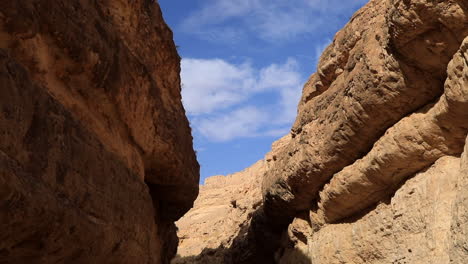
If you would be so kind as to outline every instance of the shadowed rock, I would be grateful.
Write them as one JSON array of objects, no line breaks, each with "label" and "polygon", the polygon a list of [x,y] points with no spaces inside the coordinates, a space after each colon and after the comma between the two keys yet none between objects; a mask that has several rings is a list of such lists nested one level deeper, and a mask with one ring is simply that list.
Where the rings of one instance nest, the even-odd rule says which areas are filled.
[{"label": "shadowed rock", "polygon": [[199,168],[192,145],[191,131],[181,103],[180,88],[180,61],[172,37],[172,33],[163,20],[158,4],[148,0],[126,1],[1,1],[0,6],[0,229],[0,263],[167,263],[176,251],[177,239],[173,222],[183,215],[192,205],[198,193]]}]

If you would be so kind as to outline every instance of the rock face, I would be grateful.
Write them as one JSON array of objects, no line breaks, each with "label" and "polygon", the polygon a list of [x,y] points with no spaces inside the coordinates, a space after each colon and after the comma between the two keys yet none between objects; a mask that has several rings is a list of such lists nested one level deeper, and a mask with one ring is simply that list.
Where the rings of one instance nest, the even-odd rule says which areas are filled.
[{"label": "rock face", "polygon": [[[200,194],[195,202],[194,207],[180,220],[176,224],[179,230],[178,235],[180,241],[177,256],[172,262],[173,264],[180,263],[217,263],[221,264],[225,263],[225,255],[221,249],[226,249],[231,247],[237,237],[244,227],[249,225],[253,213],[260,205],[262,201],[261,190],[261,180],[266,168],[266,161],[261,160],[243,171],[231,175],[223,176],[214,176],[205,180],[205,185],[200,186]],[[195,259],[191,256],[199,256]]]},{"label": "rock face", "polygon": [[200,194],[194,204],[193,208],[176,223],[179,230],[178,235],[180,241],[177,256],[171,263],[176,264],[215,263],[224,264],[235,263],[240,260],[237,255],[242,255],[252,250],[253,244],[249,242],[249,229],[252,224],[252,220],[256,212],[261,210],[260,206],[262,203],[261,182],[265,172],[276,158],[275,153],[285,146],[290,139],[290,135],[286,135],[272,145],[272,151],[266,155],[265,159],[259,161],[250,167],[240,172],[225,176],[214,176],[206,179],[204,185],[200,187]]},{"label": "rock face", "polygon": [[0,6],[0,229],[0,263],[168,263],[175,253],[177,243],[174,222],[190,208],[198,193],[199,167],[193,150],[191,132],[181,103],[180,88],[180,61],[172,37],[172,33],[163,20],[158,4],[148,0],[126,1],[21,1],[1,1]]},{"label": "rock face", "polygon": [[[463,153],[468,131],[468,0],[439,1],[419,0],[372,0],[356,13],[342,30],[336,34],[334,41],[323,53],[317,68],[304,87],[296,121],[291,130],[291,138],[269,157],[265,172],[261,177],[263,202],[252,214],[252,218],[244,222],[243,242],[229,244],[221,250],[208,252],[212,255],[223,254],[227,263],[465,263],[468,258],[468,235],[467,156]],[[184,226],[190,226],[190,220],[186,219]]]},{"label": "rock face", "polygon": [[[312,75],[305,87],[299,107],[298,116],[292,130],[293,139],[284,151],[278,154],[278,163],[268,172],[263,184],[266,212],[273,217],[277,217],[286,223],[299,211],[310,209],[311,202],[317,199],[321,189],[337,173],[369,153],[376,142],[403,118],[435,102],[444,91],[444,82],[447,76],[447,66],[453,55],[459,48],[464,37],[468,35],[467,1],[417,1],[380,0],[372,1],[354,15],[344,29],[338,32],[333,42],[324,52],[320,60],[317,73]],[[466,127],[453,132],[449,126],[446,133],[454,133],[455,142],[446,142],[439,139],[418,139],[430,146],[428,150],[441,148],[444,154],[461,154],[462,142]],[[438,157],[422,157],[422,161],[401,174],[408,175],[429,166]],[[440,143],[449,145],[446,147],[433,145]]]},{"label": "rock face", "polygon": [[[431,167],[417,174],[406,182],[390,199],[384,200],[375,207],[363,212],[359,215],[336,224],[328,224],[318,228],[304,221],[303,229],[296,233],[288,232],[289,236],[284,242],[284,251],[279,263],[446,263],[450,263],[451,257],[451,244],[453,239],[450,230],[452,219],[452,211],[457,195],[457,180],[459,176],[461,160],[457,157],[445,156],[436,161]],[[466,250],[460,259],[452,263],[463,263],[467,255]],[[295,220],[288,228],[293,230],[298,225]],[[466,243],[466,237],[460,239]]]},{"label": "rock face", "polygon": [[456,183],[456,192],[457,194],[452,211],[453,215],[451,223],[452,224],[451,233],[450,249],[449,253],[451,262],[456,263],[462,263],[467,260],[468,252],[468,241],[467,237],[468,233],[468,195],[467,191],[468,183],[468,136],[467,139],[464,152],[461,158],[460,169],[458,176],[458,180]]},{"label": "rock face", "polygon": [[[300,114],[293,130],[298,131],[290,146],[302,155],[279,154],[279,159],[285,159],[281,165],[268,171],[264,185],[266,214],[279,215],[285,220],[294,209],[295,219],[290,225],[277,259],[281,263],[463,263],[468,256],[466,248],[467,238],[459,236],[466,230],[466,200],[463,189],[465,160],[460,158],[468,131],[468,39],[456,39],[457,35],[465,38],[468,34],[467,1],[448,1],[438,4],[408,1],[409,11],[399,9],[403,3],[396,2],[387,12],[391,24],[389,37],[392,44],[393,54],[382,53],[370,58],[365,69],[371,69],[376,63],[373,58],[384,58],[390,61],[380,66],[390,67],[393,61],[398,68],[382,70],[378,68],[368,79],[379,78],[374,86],[355,86],[352,71],[344,70],[325,92],[307,101],[303,98],[301,111],[315,106],[330,96],[335,83],[343,89],[333,91],[338,97],[344,92],[343,102],[335,108],[334,119],[323,119],[328,126],[320,125],[321,111],[313,111],[319,119],[308,119]],[[400,26],[405,25],[407,14],[412,14],[424,21],[423,13],[434,11],[440,10],[438,19],[444,23],[443,28],[453,30],[455,39],[441,38],[438,34],[444,35],[444,29],[438,33],[422,31],[404,44],[400,44],[400,39],[406,32]],[[365,15],[365,11],[386,1],[370,3],[354,17],[348,28]],[[459,47],[447,65],[444,54],[457,42]],[[318,76],[329,53],[336,49],[336,39],[322,57]],[[382,133],[381,121],[400,118]],[[417,102],[432,93],[436,97],[421,105]],[[304,201],[309,201],[308,214],[304,218],[299,211],[305,208]],[[421,43],[413,55],[407,49],[413,47],[412,40]],[[315,135],[325,136],[330,145],[325,146]],[[305,174],[297,175],[295,164],[300,164]],[[394,74],[391,87],[384,75]],[[430,46],[424,47],[423,43],[439,46],[437,54]],[[416,104],[419,109],[409,114],[405,112]],[[433,54],[437,59],[424,55],[424,48]],[[288,208],[287,214],[281,214],[284,205]],[[437,67],[446,68],[445,76]],[[360,72],[358,80],[367,79]],[[372,99],[373,91],[381,97]],[[421,96],[414,97],[413,92],[420,92]],[[317,164],[316,159],[330,165]],[[446,79],[444,85],[436,79]],[[436,87],[442,90],[442,96],[438,93]],[[331,127],[335,130],[322,133]],[[441,8],[451,11],[446,14]],[[372,48],[372,42],[365,48]],[[304,169],[313,166],[312,171]],[[423,77],[430,72],[432,76]],[[359,159],[348,162],[354,157]],[[428,81],[428,85],[421,84]]]}]

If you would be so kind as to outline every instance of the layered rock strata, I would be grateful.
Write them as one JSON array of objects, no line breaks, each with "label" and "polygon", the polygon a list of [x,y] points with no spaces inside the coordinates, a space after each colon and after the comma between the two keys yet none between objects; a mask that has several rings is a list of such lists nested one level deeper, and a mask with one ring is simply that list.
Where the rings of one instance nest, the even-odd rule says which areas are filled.
[{"label": "layered rock strata", "polygon": [[452,253],[452,243],[466,243],[466,237],[456,238],[458,231],[451,232],[453,208],[456,204],[456,199],[461,193],[456,186],[460,173],[461,158],[452,156],[444,156],[436,161],[432,166],[417,174],[402,185],[392,197],[384,200],[376,206],[365,211],[359,215],[338,223],[325,225],[318,228],[310,224],[310,220],[295,219],[288,229],[288,236],[284,239],[278,262],[283,264],[292,263],[424,263],[465,263],[467,252],[460,248],[460,255],[456,256]]},{"label": "layered rock strata", "polygon": [[464,246],[468,241],[464,235],[466,227],[466,201],[463,188],[466,175],[466,157],[459,157],[463,151],[468,130],[468,38],[465,39],[447,66],[447,77],[443,87],[443,94],[434,101],[402,119],[385,131],[366,154],[334,174],[324,186],[319,188],[316,199],[305,216],[298,213],[290,225],[276,258],[277,263],[463,263],[468,258],[468,252]]},{"label": "layered rock strata", "polygon": [[168,263],[175,253],[177,245],[174,222],[191,207],[198,192],[199,167],[193,150],[191,133],[181,101],[180,90],[180,61],[172,37],[172,33],[163,20],[158,4],[148,0],[126,1],[1,1],[0,6],[0,228],[0,263]]},{"label": "layered rock strata", "polygon": [[[312,76],[304,88],[302,99],[299,105],[298,116],[292,130],[293,138],[288,146],[282,153],[278,153],[278,160],[266,176],[263,185],[266,212],[286,224],[299,211],[310,209],[320,190],[334,175],[367,154],[386,131],[406,116],[436,101],[444,91],[444,83],[447,76],[447,65],[468,34],[467,1],[423,1],[375,0],[370,2],[353,16],[344,29],[338,32],[332,44],[325,50],[320,59],[317,73]],[[433,158],[423,162],[427,166],[434,162]],[[456,152],[460,153],[462,144],[458,143]]]}]

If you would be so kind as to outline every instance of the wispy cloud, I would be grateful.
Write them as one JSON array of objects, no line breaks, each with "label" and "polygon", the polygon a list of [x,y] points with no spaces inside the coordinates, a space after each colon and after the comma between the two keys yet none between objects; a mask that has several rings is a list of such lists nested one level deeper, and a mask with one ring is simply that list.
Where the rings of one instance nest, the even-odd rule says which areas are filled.
[{"label": "wispy cloud", "polygon": [[343,0],[293,0],[289,1],[279,0],[207,0],[204,5],[200,9],[195,11],[183,21],[181,27],[185,32],[196,34],[202,38],[218,41],[222,41],[225,36],[228,41],[238,40],[249,35],[268,41],[284,41],[294,39],[299,36],[305,34],[319,34],[322,29],[330,24],[335,23],[341,19],[343,15],[348,13],[350,9],[355,9],[363,5],[368,0],[341,1]]},{"label": "wispy cloud", "polygon": [[254,85],[255,81],[253,69],[248,62],[241,65],[233,65],[221,59],[182,59],[182,79],[183,89],[182,91],[184,104],[189,114],[193,115],[206,114],[211,113],[216,110],[222,110],[243,101]]},{"label": "wispy cloud", "polygon": [[203,135],[213,141],[227,141],[235,138],[259,136],[259,131],[268,119],[268,114],[253,106],[248,106],[223,114],[213,117],[202,118],[199,120],[195,119],[196,129]]},{"label": "wispy cloud", "polygon": [[[299,72],[299,67],[295,59],[288,59],[284,64],[273,64],[257,70],[248,62],[236,65],[221,59],[182,59],[183,101],[196,132],[213,141],[226,141],[241,137],[276,136],[286,133],[296,114],[297,105],[301,92],[304,79]],[[258,105],[258,100],[263,97],[268,98]],[[252,100],[254,96],[257,100]]]}]

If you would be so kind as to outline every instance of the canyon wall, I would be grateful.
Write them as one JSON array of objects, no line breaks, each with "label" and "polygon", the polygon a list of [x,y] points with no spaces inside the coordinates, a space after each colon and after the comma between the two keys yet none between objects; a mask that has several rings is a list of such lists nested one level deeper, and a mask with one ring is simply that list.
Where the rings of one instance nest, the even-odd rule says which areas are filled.
[{"label": "canyon wall", "polygon": [[177,264],[201,264],[206,263],[221,264],[225,263],[226,254],[224,250],[229,248],[238,240],[243,238],[244,229],[249,225],[252,215],[262,202],[261,189],[261,177],[265,170],[265,161],[261,160],[243,171],[231,175],[223,176],[215,176],[208,178],[203,186],[200,186],[200,194],[195,202],[194,207],[180,220],[176,224],[179,230],[178,235],[180,241],[176,258],[170,263]]},{"label": "canyon wall", "polygon": [[199,168],[192,145],[191,131],[181,102],[180,87],[180,60],[170,30],[164,21],[158,4],[151,0],[58,1],[21,0],[0,2],[0,228],[0,263],[168,263],[175,253],[178,241],[174,223],[191,207],[198,193]]},{"label": "canyon wall", "polygon": [[217,264],[232,263],[235,254],[237,261],[251,255],[242,256],[263,245],[250,240],[252,236],[249,232],[252,225],[252,220],[256,219],[255,215],[261,212],[262,199],[261,184],[263,176],[276,158],[276,153],[284,147],[291,138],[289,134],[272,144],[272,150],[266,155],[264,160],[260,160],[248,168],[240,172],[225,176],[221,175],[207,178],[204,185],[200,186],[200,193],[192,209],[180,220],[176,224],[178,228],[178,235],[180,242],[176,258],[170,263],[175,264],[201,264],[206,263]]},{"label": "canyon wall", "polygon": [[[212,255],[223,254],[225,263],[461,263],[468,258],[467,237],[466,153],[462,157],[468,130],[468,0],[439,1],[419,0],[372,0],[354,15],[349,23],[337,33],[331,45],[324,50],[315,72],[305,85],[298,109],[298,116],[291,130],[291,137],[286,144],[275,152],[264,173],[259,173],[262,191],[262,202],[248,220],[243,222],[242,232],[239,237],[239,228],[233,229],[241,241],[207,253]],[[199,263],[211,263],[200,256]],[[184,226],[189,226],[189,220],[185,220]]]}]

